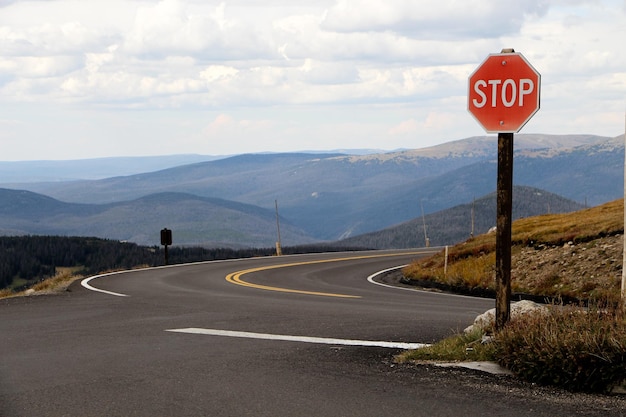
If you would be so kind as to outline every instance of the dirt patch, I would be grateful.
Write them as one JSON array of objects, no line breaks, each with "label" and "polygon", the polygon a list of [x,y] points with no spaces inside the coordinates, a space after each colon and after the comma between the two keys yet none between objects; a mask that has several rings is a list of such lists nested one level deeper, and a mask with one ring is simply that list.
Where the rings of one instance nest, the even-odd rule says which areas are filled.
[{"label": "dirt patch", "polygon": [[621,284],[623,249],[623,235],[617,235],[597,239],[583,243],[568,242],[562,246],[550,246],[540,245],[536,247],[525,247],[516,250],[512,256],[512,265],[511,274],[513,291],[530,292],[551,296],[560,295],[581,298],[601,298],[609,293],[619,292]]}]

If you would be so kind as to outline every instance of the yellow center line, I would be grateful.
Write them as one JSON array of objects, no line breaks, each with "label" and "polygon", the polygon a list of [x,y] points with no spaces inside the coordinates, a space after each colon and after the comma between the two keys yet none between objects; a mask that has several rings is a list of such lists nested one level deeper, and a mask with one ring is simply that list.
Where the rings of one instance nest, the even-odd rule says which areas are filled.
[{"label": "yellow center line", "polygon": [[424,250],[419,252],[411,252],[387,254],[370,255],[354,256],[341,258],[309,261],[299,262],[252,268],[231,273],[226,276],[226,281],[238,285],[264,290],[289,293],[293,293],[320,296],[346,298],[362,298],[359,296],[311,291],[293,289],[256,284],[245,281],[241,278],[243,275],[261,271],[297,266],[354,260],[398,256],[423,254]]}]

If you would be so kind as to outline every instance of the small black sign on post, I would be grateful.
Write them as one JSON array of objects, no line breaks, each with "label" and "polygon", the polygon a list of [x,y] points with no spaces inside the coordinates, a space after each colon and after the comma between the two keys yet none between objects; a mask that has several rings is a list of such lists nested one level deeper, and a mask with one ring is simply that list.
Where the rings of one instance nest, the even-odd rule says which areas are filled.
[{"label": "small black sign on post", "polygon": [[168,256],[168,246],[173,244],[172,243],[172,231],[169,229],[165,228],[161,230],[160,235],[161,243],[164,247],[165,266],[166,264],[167,266],[169,261]]}]

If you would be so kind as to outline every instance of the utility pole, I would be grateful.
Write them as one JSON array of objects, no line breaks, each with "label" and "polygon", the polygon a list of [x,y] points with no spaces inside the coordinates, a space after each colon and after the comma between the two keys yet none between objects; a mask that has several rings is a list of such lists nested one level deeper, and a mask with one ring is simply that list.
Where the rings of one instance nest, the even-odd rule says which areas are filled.
[{"label": "utility pole", "polygon": [[278,204],[276,199],[275,202],[276,219],[277,227],[277,239],[278,239],[276,243],[276,253],[277,257],[282,255],[281,238],[280,227],[278,209]]},{"label": "utility pole", "polygon": [[420,200],[421,211],[422,213],[423,227],[425,242],[425,246],[428,247],[430,246],[429,237],[428,239],[426,228],[425,218],[424,211],[423,207],[422,200]]},{"label": "utility pole", "polygon": [[470,237],[472,238],[474,237],[475,223],[475,198],[474,196],[473,200],[471,212],[471,230]]}]

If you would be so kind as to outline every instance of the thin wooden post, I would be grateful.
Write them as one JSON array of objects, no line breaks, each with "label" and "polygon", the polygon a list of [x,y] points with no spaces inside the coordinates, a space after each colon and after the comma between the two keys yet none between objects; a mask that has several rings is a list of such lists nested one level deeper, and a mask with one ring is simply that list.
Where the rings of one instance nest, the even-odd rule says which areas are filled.
[{"label": "thin wooden post", "polygon": [[278,204],[276,199],[275,202],[276,219],[277,229],[277,233],[276,252],[276,256],[282,256],[282,246],[281,239],[280,226],[278,208]]},{"label": "thin wooden post", "polygon": [[623,255],[622,268],[621,291],[621,298],[622,312],[626,314],[626,112],[625,114],[625,153],[624,176],[624,221],[623,244]]},{"label": "thin wooden post", "polygon": [[502,329],[510,318],[511,284],[511,251],[512,217],[513,171],[513,147],[514,133],[498,133],[498,162],[497,185],[497,220],[496,243],[496,330]]}]

